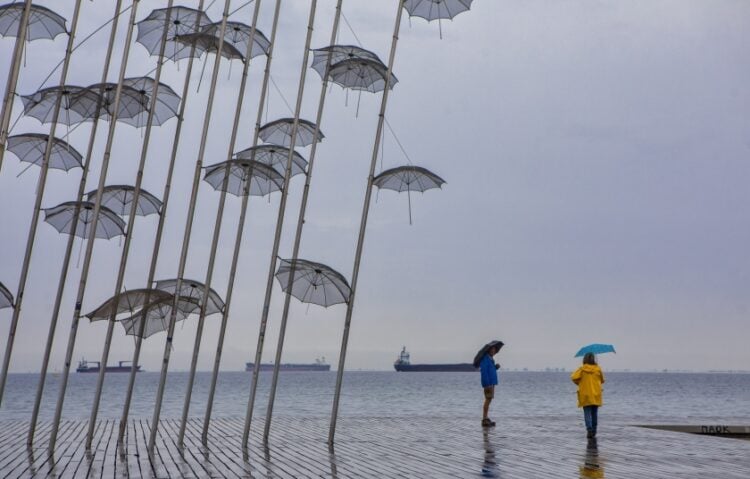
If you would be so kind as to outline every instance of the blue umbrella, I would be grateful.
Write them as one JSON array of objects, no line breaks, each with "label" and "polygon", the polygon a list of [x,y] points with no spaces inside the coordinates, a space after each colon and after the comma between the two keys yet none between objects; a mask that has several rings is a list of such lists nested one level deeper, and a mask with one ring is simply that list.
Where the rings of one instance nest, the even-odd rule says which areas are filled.
[{"label": "blue umbrella", "polygon": [[574,357],[581,357],[588,353],[599,354],[611,352],[614,353],[616,352],[613,345],[609,344],[601,344],[595,343],[583,347],[578,351]]}]

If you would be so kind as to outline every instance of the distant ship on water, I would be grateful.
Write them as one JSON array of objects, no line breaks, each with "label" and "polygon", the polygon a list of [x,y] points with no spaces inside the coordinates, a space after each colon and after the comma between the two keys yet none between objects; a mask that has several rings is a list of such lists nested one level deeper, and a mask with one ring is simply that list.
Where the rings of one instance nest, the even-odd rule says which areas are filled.
[{"label": "distant ship on water", "polygon": [[[89,361],[82,359],[78,364],[76,372],[81,373],[90,373],[99,372],[101,368],[101,363],[98,361]],[[133,368],[132,361],[119,361],[117,366],[106,366],[106,372],[131,372]],[[135,366],[136,372],[141,372],[141,366]]]},{"label": "distant ship on water", "polygon": [[404,346],[398,358],[394,363],[395,370],[401,372],[474,372],[478,370],[470,363],[440,364],[410,364],[410,355],[406,350]]},{"label": "distant ship on water", "polygon": [[[292,363],[284,363],[280,364],[279,370],[283,372],[296,371],[315,371],[319,372],[330,371],[330,364],[326,363],[324,356],[315,360],[315,363],[310,364]],[[275,365],[271,363],[260,363],[260,371],[273,371]],[[254,367],[254,363],[250,362],[246,363],[245,371],[253,371]]]}]

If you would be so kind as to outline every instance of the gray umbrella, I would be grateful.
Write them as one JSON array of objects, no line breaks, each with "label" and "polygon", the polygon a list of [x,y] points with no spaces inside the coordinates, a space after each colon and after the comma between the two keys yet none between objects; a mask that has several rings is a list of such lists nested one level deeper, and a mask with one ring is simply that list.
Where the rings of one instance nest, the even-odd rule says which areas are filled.
[{"label": "gray umbrella", "polygon": [[[8,145],[7,149],[16,155],[21,161],[36,165],[41,166],[43,162],[49,135],[45,134],[31,133],[16,135],[8,137]],[[78,167],[82,167],[82,155],[66,142],[58,138],[53,138],[52,148],[49,160],[49,168],[60,169],[66,171]]]},{"label": "gray umbrella", "polygon": [[[343,275],[326,265],[302,259],[292,260],[282,258],[279,267],[275,275],[284,292],[288,292],[303,302],[317,304],[325,307],[348,302],[350,291],[349,284]],[[293,280],[290,292],[288,291],[289,281],[293,272]]]},{"label": "gray umbrella", "polygon": [[[26,40],[31,41],[38,39],[53,39],[59,35],[67,32],[65,25],[66,21],[63,17],[49,9],[38,5],[32,5],[29,16]],[[24,2],[16,2],[0,6],[0,36],[8,36],[13,37],[17,36],[19,24],[23,14],[24,6]]]},{"label": "gray umbrella", "polygon": [[[90,85],[71,96],[70,108],[87,120],[96,120],[110,121],[114,113],[114,106],[117,87],[117,83],[105,82]],[[148,101],[135,89],[123,84],[121,92],[117,115],[118,121],[124,121],[136,117],[148,109]]]},{"label": "gray umbrella", "polygon": [[[252,159],[258,161],[271,167],[284,176],[289,153],[289,149],[285,147],[277,145],[259,145],[257,146],[248,148],[234,154],[234,159]],[[292,176],[305,172],[307,161],[299,154],[295,150],[292,160]]]},{"label": "gray umbrella", "polygon": [[[166,84],[160,82],[158,86],[155,108],[152,121],[154,125],[158,126],[172,118],[177,116],[180,103],[180,96]],[[124,79],[123,84],[137,91],[146,107],[136,115],[121,119],[126,123],[138,127],[146,125],[148,114],[148,105],[150,105],[152,95],[156,85],[154,79],[147,77],[137,77]]]},{"label": "gray umbrella", "polygon": [[92,311],[85,315],[90,321],[105,320],[123,313],[132,313],[142,308],[148,304],[156,303],[160,301],[169,300],[173,300],[173,295],[167,292],[156,289],[141,288],[122,292],[106,300],[102,304]]},{"label": "gray umbrella", "polygon": [[331,59],[330,63],[332,67],[341,61],[353,59],[366,59],[382,63],[378,55],[370,51],[357,46],[349,45],[333,45],[313,50],[313,60],[311,66],[323,78],[325,74],[326,64],[330,53]]},{"label": "gray umbrella", "polygon": [[175,36],[175,41],[182,44],[186,47],[195,47],[196,54],[200,56],[205,52],[214,53],[218,52],[219,44],[221,43],[221,56],[229,60],[236,59],[245,60],[240,50],[231,44],[226,42],[220,42],[216,35],[202,32]]},{"label": "gray umbrella", "polygon": [[[266,143],[274,144],[283,146],[287,148],[291,145],[291,139],[294,122],[294,118],[282,118],[277,120],[270,122],[261,127],[259,131],[259,137]],[[313,144],[316,126],[313,122],[299,118],[297,133],[295,143],[295,147],[305,147]],[[321,142],[324,137],[323,133],[318,130],[317,142]]]},{"label": "gray umbrella", "polygon": [[60,113],[57,121],[68,126],[88,120],[90,118],[73,108],[73,100],[75,95],[85,90],[83,87],[70,85],[66,85],[65,87],[55,86],[42,89],[34,93],[27,95],[21,95],[21,99],[24,107],[23,115],[33,117],[44,123],[50,123],[53,119],[55,107],[58,97],[62,98],[61,99]]},{"label": "gray umbrella", "polygon": [[[362,58],[356,58],[339,62],[331,67],[329,74],[329,80],[347,89],[360,90],[375,93],[381,91],[385,88],[386,80],[387,68],[379,61]],[[391,90],[398,81],[395,75],[391,74],[389,87]]]},{"label": "gray umbrella", "polygon": [[[241,54],[243,58],[247,58],[247,46],[250,36],[251,30],[250,26],[240,22],[228,21],[226,24],[224,39],[225,44],[229,44],[233,47]],[[270,46],[270,42],[261,31],[256,29],[250,56],[252,58],[263,55],[267,55]],[[205,26],[201,32],[215,37],[220,34],[221,26],[221,21]]]},{"label": "gray umbrella", "polygon": [[[87,201],[78,202],[72,201],[63,203],[55,207],[44,209],[45,215],[44,221],[56,228],[60,233],[69,234],[73,233],[78,237],[86,239],[90,237],[91,222],[93,223],[95,204]],[[116,213],[105,207],[101,207],[96,232],[96,238],[110,239],[116,236],[125,235],[125,223]],[[80,209],[76,227],[72,225],[77,205]]]},{"label": "gray umbrella", "polygon": [[0,282],[0,309],[11,307],[9,308],[14,308],[14,302],[12,293]]},{"label": "gray umbrella", "polygon": [[[164,56],[174,61],[189,57],[191,49],[182,43],[174,41],[176,36],[200,32],[201,26],[210,24],[211,20],[203,11],[181,6],[153,10],[145,19],[137,23],[138,32],[136,41],[144,46],[152,56],[159,56],[162,37],[166,34],[167,40]],[[165,32],[165,21],[169,14],[169,22]],[[196,52],[194,56],[199,56],[201,52]]]},{"label": "gray umbrella", "polygon": [[438,20],[440,33],[440,38],[442,38],[442,28],[441,21],[444,19],[451,19],[460,13],[464,12],[469,10],[473,0],[404,0],[403,6],[407,11],[411,17],[418,17],[426,19],[428,21]]},{"label": "gray umbrella", "polygon": [[229,173],[227,180],[226,191],[236,196],[243,196],[248,193],[252,196],[262,196],[283,189],[284,177],[275,170],[263,163],[253,160],[230,160],[207,167],[204,179],[216,190],[224,190],[224,182],[227,169]]},{"label": "gray umbrella", "polygon": [[[143,327],[143,333],[142,338],[147,338],[159,332],[167,330],[174,302],[174,298],[170,294],[170,298],[150,303],[150,304],[134,314],[120,321],[127,335],[138,336],[141,329],[141,323],[144,319],[144,314],[146,323]],[[177,321],[186,319],[192,313],[196,312],[201,307],[194,299],[182,298],[178,300],[178,309],[176,316]]]},{"label": "gray umbrella", "polygon": [[445,182],[443,179],[426,169],[421,167],[410,165],[406,165],[383,171],[373,179],[373,184],[381,189],[388,189],[400,192],[406,191],[408,196],[409,206],[409,220],[411,225],[412,223],[410,192],[413,191],[423,192],[429,189],[436,188],[440,188]]},{"label": "gray umbrella", "polygon": [[[110,185],[104,187],[102,195],[101,204],[110,209],[122,217],[129,215],[133,200],[135,187],[128,185]],[[145,216],[159,213],[162,205],[162,202],[152,194],[141,188],[136,209],[136,215]],[[95,201],[97,190],[93,190],[86,194],[88,201]]]},{"label": "gray umbrella", "polygon": [[[200,282],[185,278],[181,281],[181,289],[178,295],[197,301],[200,305],[205,289],[205,285]],[[206,311],[206,315],[217,313],[222,311],[224,307],[224,302],[215,290],[210,289],[209,294]],[[155,288],[175,295],[178,279],[168,279],[166,280],[160,280],[155,283]]]}]

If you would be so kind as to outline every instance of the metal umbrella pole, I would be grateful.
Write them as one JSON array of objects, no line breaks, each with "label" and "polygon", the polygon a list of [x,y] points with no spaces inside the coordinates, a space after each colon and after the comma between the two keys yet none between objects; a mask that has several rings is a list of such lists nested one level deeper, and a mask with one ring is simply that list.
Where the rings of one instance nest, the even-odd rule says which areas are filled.
[{"label": "metal umbrella pole", "polygon": [[[95,235],[91,235],[87,240],[86,249],[73,312],[62,376],[53,420],[50,433],[49,448],[50,454],[54,451],[63,407],[72,358],[81,312],[95,240]],[[112,150],[121,98],[123,83],[126,71],[138,4],[140,0],[133,0],[123,52],[120,69],[110,121],[107,140],[104,152],[93,213],[93,219],[91,225],[91,231],[97,231],[103,191]]]},{"label": "metal umbrella pole", "polygon": [[[249,180],[242,200],[230,271],[224,308],[222,312],[222,316],[217,348],[215,355],[214,364],[204,420],[202,435],[202,443],[207,444],[207,439],[219,369],[233,291],[234,283],[241,245],[250,191],[250,182]],[[276,0],[274,15],[271,32],[269,49],[267,54],[257,113],[252,147],[257,147],[270,76],[270,72],[280,12],[281,0]],[[232,150],[230,147],[230,155]]]},{"label": "metal umbrella pole", "polygon": [[[45,350],[27,438],[27,444],[32,445],[33,441],[44,389],[55,332],[60,310],[71,257],[76,235],[71,234],[68,238],[52,315],[50,322]],[[77,224],[80,213],[80,203],[83,198],[97,131],[101,105],[101,101],[97,106],[92,126],[76,199],[77,205],[73,214],[72,224]],[[101,83],[106,82],[110,66],[112,53],[117,30],[117,20],[112,23],[107,51],[102,72]],[[122,0],[117,0],[115,10],[115,18],[119,15]]]},{"label": "metal umbrella pole", "polygon": [[205,152],[213,104],[218,77],[225,34],[231,0],[225,0],[214,65],[200,145],[196,162],[191,195],[182,246],[175,290],[175,297],[170,316],[163,357],[160,380],[157,392],[148,445],[148,455],[152,456],[158,430],[159,420],[169,362],[178,307],[179,294],[181,290],[195,211],[203,159]]},{"label": "metal umbrella pole", "polygon": [[287,198],[289,189],[295,144],[298,131],[300,115],[304,90],[304,85],[307,71],[310,48],[312,37],[317,0],[311,0],[306,40],[301,70],[290,140],[289,153],[286,166],[284,180],[277,220],[274,242],[272,249],[264,301],[256,350],[251,387],[243,431],[242,445],[243,449],[247,447],[260,369],[261,358],[270,306],[275,271],[282,230]]},{"label": "metal umbrella pole", "polygon": [[[26,283],[41,209],[49,166],[49,162],[55,138],[55,133],[61,107],[63,92],[59,92],[56,100],[42,164],[40,170],[36,193],[36,197],[27,239],[18,288],[16,294],[16,303],[11,321],[0,379],[0,404],[2,400],[11,358],[17,328],[20,316]],[[80,11],[80,0],[77,0],[73,16],[62,69],[60,78],[59,87],[64,90],[66,82]]]},{"label": "metal umbrella pole", "polygon": [[[113,296],[119,295],[123,286],[125,273],[129,254],[129,250],[137,217],[138,201],[140,197],[143,175],[149,147],[154,114],[156,107],[162,68],[164,61],[162,61],[166,47],[167,39],[166,31],[170,21],[173,0],[168,0],[167,11],[164,22],[164,35],[162,36],[156,70],[154,78],[154,85],[152,89],[146,124],[139,162],[125,237],[115,288]],[[86,450],[90,450],[93,437],[96,427],[96,422],[106,370],[116,319],[117,304],[114,306],[113,313],[108,319],[108,324],[100,365],[95,395],[90,414],[85,446]],[[137,365],[133,363],[132,368],[137,369]]]},{"label": "metal umbrella pole", "polygon": [[[24,8],[17,32],[11,64],[8,73],[8,78],[3,100],[2,115],[0,122],[0,172],[1,170],[9,131],[8,131],[12,114],[12,109],[16,86],[21,67],[23,54],[25,46],[28,26],[28,22],[32,5],[32,0],[25,0]],[[0,399],[3,397],[0,391]]]},{"label": "metal umbrella pole", "polygon": [[387,102],[389,95],[390,85],[402,15],[402,8],[405,0],[398,0],[398,9],[385,79],[385,85],[383,93],[368,177],[363,207],[351,281],[351,290],[346,312],[342,343],[337,372],[337,378],[328,439],[329,446],[333,446],[339,406],[341,388],[345,363],[348,340],[363,247],[372,192],[373,179],[377,164],[379,146],[382,136]]},{"label": "metal umbrella pole", "polygon": [[[171,190],[171,184],[182,130],[194,59],[195,45],[193,42],[190,47],[190,53],[186,70],[174,138],[172,144],[172,150],[162,197],[162,206],[160,212],[146,285],[150,288],[154,280],[155,276],[164,225],[166,218]],[[128,384],[118,431],[118,444],[123,447],[125,434],[137,371],[147,319],[147,310],[144,308],[135,341],[132,363],[133,367],[130,372]],[[204,0],[200,0],[197,9],[203,11]],[[145,305],[150,302],[150,291],[145,297]]]},{"label": "metal umbrella pole", "polygon": [[[293,267],[290,273],[286,291],[283,311],[281,321],[271,386],[268,403],[263,436],[264,442],[268,440],[278,379],[280,365],[291,299],[292,285],[294,281],[295,271]],[[307,171],[299,213],[291,261],[293,264],[298,258],[310,186],[318,142],[314,139],[308,161]],[[329,50],[327,57],[315,123],[313,138],[317,140],[320,130],[320,126],[322,119],[328,85],[328,73],[331,66],[332,50]],[[339,24],[343,0],[337,0],[336,11],[334,18],[329,45],[333,45],[336,40]]]},{"label": "metal umbrella pole", "polygon": [[[188,419],[190,403],[205,319],[218,245],[227,193],[227,184],[229,179],[230,169],[226,169],[216,215],[214,230],[204,284],[205,289],[203,295],[199,315],[193,353],[184,402],[180,427],[178,435],[178,446],[182,448]],[[251,60],[251,54],[256,33],[257,21],[259,15],[261,0],[255,0],[255,4],[248,41],[247,50],[248,54],[243,66],[241,81],[238,95],[230,140],[228,149],[227,160],[231,160],[236,140],[247,81],[249,67]]]}]

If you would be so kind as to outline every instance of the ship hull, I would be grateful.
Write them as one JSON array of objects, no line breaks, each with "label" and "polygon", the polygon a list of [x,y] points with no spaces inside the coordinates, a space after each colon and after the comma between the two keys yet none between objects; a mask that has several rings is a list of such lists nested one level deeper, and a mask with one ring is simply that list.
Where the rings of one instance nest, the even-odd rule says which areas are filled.
[{"label": "ship hull", "polygon": [[[110,366],[106,368],[106,372],[120,373],[131,372],[132,368],[133,367],[127,366],[122,367],[118,366]],[[76,369],[76,372],[81,373],[98,373],[100,370],[100,368],[95,366],[93,367],[80,367]],[[136,372],[141,372],[140,366],[136,368]]]},{"label": "ship hull", "polygon": [[[279,371],[286,372],[307,372],[311,371],[318,372],[323,372],[330,371],[330,364],[306,364],[282,363],[279,368]],[[271,364],[265,364],[261,363],[260,367],[260,371],[263,372],[273,371],[275,365]],[[253,371],[254,367],[254,363],[246,363],[245,371]]]},{"label": "ship hull", "polygon": [[401,372],[475,372],[479,370],[470,363],[459,363],[457,364],[394,364],[395,370]]}]

